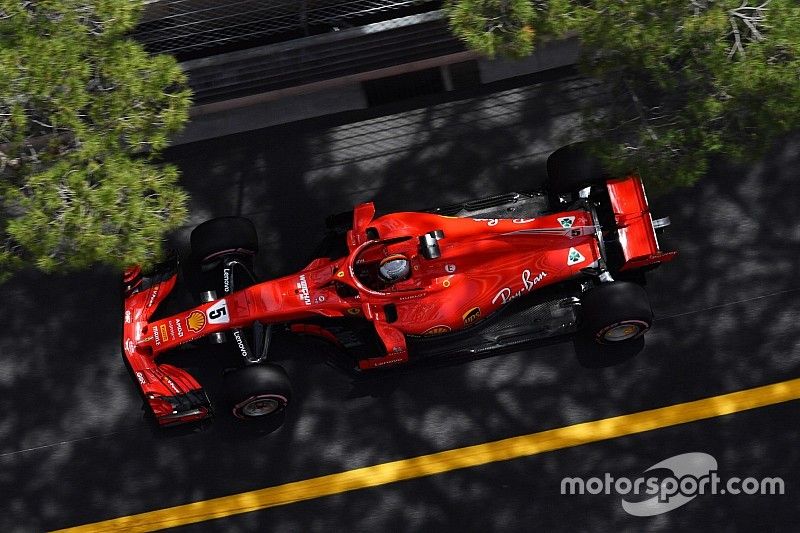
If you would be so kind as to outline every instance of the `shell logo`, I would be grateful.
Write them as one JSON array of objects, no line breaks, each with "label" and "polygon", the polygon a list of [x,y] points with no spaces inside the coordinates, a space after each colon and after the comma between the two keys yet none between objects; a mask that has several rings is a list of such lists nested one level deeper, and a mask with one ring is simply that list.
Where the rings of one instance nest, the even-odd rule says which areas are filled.
[{"label": "shell logo", "polygon": [[193,311],[186,319],[187,326],[190,331],[196,333],[200,331],[205,327],[206,323],[206,319],[204,314],[198,311]]}]

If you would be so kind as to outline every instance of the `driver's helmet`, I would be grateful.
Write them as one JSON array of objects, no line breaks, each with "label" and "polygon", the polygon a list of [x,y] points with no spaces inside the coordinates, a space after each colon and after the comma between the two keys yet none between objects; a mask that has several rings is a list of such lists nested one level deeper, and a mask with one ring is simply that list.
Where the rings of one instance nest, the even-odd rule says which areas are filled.
[{"label": "driver's helmet", "polygon": [[411,270],[410,260],[401,254],[393,254],[382,259],[379,265],[378,274],[382,281],[389,283],[394,283],[408,278]]}]

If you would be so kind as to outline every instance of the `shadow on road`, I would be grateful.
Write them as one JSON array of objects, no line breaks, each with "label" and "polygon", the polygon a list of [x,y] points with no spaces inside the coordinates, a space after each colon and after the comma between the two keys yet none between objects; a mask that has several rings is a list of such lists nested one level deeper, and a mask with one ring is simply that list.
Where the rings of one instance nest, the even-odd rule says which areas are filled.
[{"label": "shadow on road", "polygon": [[[674,222],[666,246],[680,250],[681,258],[652,275],[649,290],[658,321],[638,356],[627,352],[600,361],[588,349],[566,342],[387,380],[374,394],[354,394],[350,379],[321,362],[323,354],[312,344],[285,342],[277,347],[292,378],[297,399],[281,429],[265,437],[244,436],[224,420],[201,432],[167,439],[150,434],[139,415],[139,399],[119,357],[120,309],[116,274],[102,270],[57,279],[23,273],[0,289],[4,334],[0,341],[0,447],[0,500],[7,503],[0,530],[53,528],[175,505],[402,458],[674,403],[795,377],[800,366],[800,339],[796,324],[800,311],[800,217],[795,175],[800,138],[791,137],[761,163],[743,169],[717,164],[711,175],[691,190],[678,191],[653,201],[655,214],[669,214]],[[543,180],[546,155],[566,140],[579,119],[574,102],[599,95],[597,86],[578,78],[387,115],[372,110],[278,127],[179,147],[167,155],[183,169],[184,183],[192,195],[192,225],[213,216],[237,214],[253,218],[260,231],[260,271],[267,276],[285,274],[303,266],[321,234],[324,216],[373,199],[380,211],[414,209],[512,190],[534,188]],[[272,531],[485,529],[526,531],[540,522],[558,528],[548,507],[565,508],[557,493],[559,478],[577,471],[640,471],[659,460],[684,451],[711,451],[721,460],[787,475],[797,463],[795,446],[766,422],[754,415],[746,447],[741,446],[738,426],[714,422],[723,440],[708,442],[699,423],[644,442],[631,437],[601,445],[590,453],[577,449],[423,481],[411,492],[402,484],[352,497],[333,497],[276,511],[261,523],[257,515],[201,525],[202,531]],[[674,529],[687,523],[686,515],[668,515],[648,524],[625,522],[619,510],[603,504],[566,517],[572,529]],[[222,368],[226,356],[212,349],[183,354],[200,368]],[[737,517],[753,514],[727,503],[726,512],[707,511],[722,528],[735,528]],[[185,244],[189,226],[174,237]]]}]

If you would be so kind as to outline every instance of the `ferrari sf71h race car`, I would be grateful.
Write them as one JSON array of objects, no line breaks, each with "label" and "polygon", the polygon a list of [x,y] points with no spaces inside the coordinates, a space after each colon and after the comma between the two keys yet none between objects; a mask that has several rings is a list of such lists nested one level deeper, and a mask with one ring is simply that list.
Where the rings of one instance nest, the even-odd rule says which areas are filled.
[{"label": "ferrari sf71h race car", "polygon": [[200,294],[202,304],[166,318],[153,319],[154,312],[176,285],[177,262],[145,276],[137,266],[124,272],[124,358],[143,394],[145,404],[161,427],[211,418],[213,406],[201,385],[184,369],[160,361],[160,356],[183,344],[208,336],[213,342],[229,342],[241,356],[241,365],[224,374],[226,409],[244,421],[263,421],[284,410],[292,397],[287,373],[270,359],[270,341],[276,328],[318,337],[337,347],[356,373],[404,365],[411,360],[464,353],[478,354],[564,334],[583,333],[598,343],[625,343],[644,335],[654,319],[643,284],[644,272],[674,258],[676,252],[661,252],[655,234],[669,219],[652,219],[642,182],[636,175],[606,180],[593,162],[571,146],[560,149],[549,157],[547,190],[531,193],[514,193],[418,212],[400,212],[377,217],[373,203],[359,204],[352,212],[328,218],[328,232],[317,257],[298,273],[258,283],[252,264],[259,245],[253,222],[241,217],[222,217],[202,223],[191,234],[191,247],[201,269],[217,277],[219,283]]}]

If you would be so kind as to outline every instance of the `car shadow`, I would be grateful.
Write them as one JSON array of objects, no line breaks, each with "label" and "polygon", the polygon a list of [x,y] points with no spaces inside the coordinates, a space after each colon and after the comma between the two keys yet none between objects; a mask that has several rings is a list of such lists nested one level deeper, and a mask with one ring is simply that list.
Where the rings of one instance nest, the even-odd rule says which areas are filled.
[{"label": "car shadow", "polygon": [[645,343],[646,335],[632,340],[620,343],[617,345],[602,345],[597,343],[583,335],[578,334],[573,337],[572,345],[578,362],[585,368],[593,369],[610,367],[622,364],[642,352],[645,348]]}]

